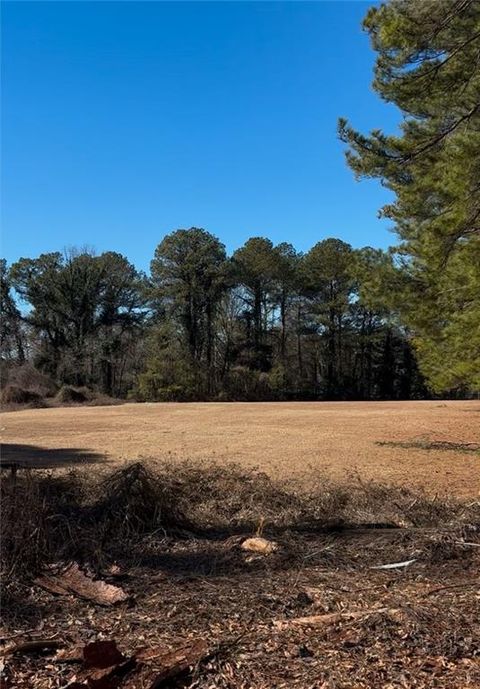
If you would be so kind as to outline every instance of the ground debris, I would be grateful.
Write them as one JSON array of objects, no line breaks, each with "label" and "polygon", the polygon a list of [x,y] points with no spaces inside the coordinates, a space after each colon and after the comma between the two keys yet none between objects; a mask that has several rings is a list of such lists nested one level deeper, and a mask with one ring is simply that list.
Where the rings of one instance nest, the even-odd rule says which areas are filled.
[{"label": "ground debris", "polygon": [[400,610],[393,608],[376,608],[353,611],[339,612],[301,617],[284,620],[276,620],[273,625],[279,629],[284,629],[293,626],[315,626],[320,625],[335,624],[344,620],[348,621],[356,619],[363,618],[376,614],[396,614]]},{"label": "ground debris", "polygon": [[87,667],[92,667],[102,669],[121,664],[127,659],[117,648],[115,641],[109,640],[102,640],[87,644],[83,650],[83,656],[84,662]]},{"label": "ground debris", "polygon": [[140,651],[135,654],[136,661],[140,663],[148,663],[155,667],[155,678],[150,689],[156,689],[162,686],[167,681],[185,672],[190,668],[195,666],[210,655],[209,647],[204,640],[199,639],[189,643],[179,646],[171,651],[165,651],[165,649],[156,648],[145,649]]},{"label": "ground debris", "polygon": [[53,660],[60,662],[65,663],[78,663],[83,662],[84,657],[83,652],[83,646],[79,645],[75,645],[67,648],[62,648],[58,650]]},{"label": "ground debris", "polygon": [[133,689],[139,686],[144,686],[150,689],[160,689],[167,681],[184,674],[209,656],[209,648],[205,641],[197,640],[182,644],[172,650],[168,650],[164,647],[143,648],[138,650],[128,657],[121,653],[113,640],[97,641],[87,645],[83,648],[84,668],[71,677],[67,685],[68,689]]},{"label": "ground debris", "polygon": [[381,565],[372,566],[371,569],[385,570],[392,569],[397,569],[409,567],[409,566],[418,560],[415,558],[407,560],[400,562],[392,563]]},{"label": "ground debris", "polygon": [[[53,534],[61,545],[48,562],[77,562],[89,584],[96,581],[89,567],[105,582],[117,583],[122,575],[135,595],[135,605],[101,605],[89,598],[75,593],[58,579],[67,567],[45,570],[45,561],[35,558],[42,568],[18,570],[6,591],[0,647],[35,638],[63,640],[66,648],[4,655],[0,675],[14,689],[168,689],[370,689],[378,687],[412,689],[463,689],[480,687],[479,546],[480,505],[471,501],[456,504],[378,485],[363,486],[360,492],[327,491],[325,486],[306,495],[274,489],[264,479],[232,478],[230,469],[215,474],[213,498],[211,474],[199,488],[198,472],[187,486],[185,477],[174,478],[182,483],[182,511],[199,519],[195,531],[158,528],[156,516],[147,530],[144,519],[122,531],[117,541],[103,537],[104,522],[97,526],[103,502],[84,491],[84,503],[70,505],[70,495],[77,495],[78,481],[70,494],[65,483],[49,477],[41,502],[57,495],[46,526],[68,523],[79,551],[64,555],[63,531]],[[260,516],[270,504],[268,536],[279,544],[279,552],[269,555],[240,548],[247,537],[262,537]],[[416,566],[375,571],[370,565],[406,561],[417,558]],[[401,513],[406,515],[404,528],[386,529],[377,525],[396,521]],[[50,588],[31,584],[38,572],[49,578]],[[123,512],[115,501],[111,528]],[[134,512],[138,518],[143,502],[138,495]],[[88,649],[94,660],[88,666],[83,649]],[[221,652],[226,639],[235,640]],[[57,586],[58,598],[49,594]],[[103,549],[95,560],[99,542]]]},{"label": "ground debris", "polygon": [[102,580],[95,580],[83,572],[80,568],[77,563],[70,563],[57,573],[45,574],[38,577],[34,580],[34,583],[52,593],[59,595],[69,595],[73,594],[91,601],[100,605],[109,606],[129,600],[130,596],[120,587],[109,584]]},{"label": "ground debris", "polygon": [[261,554],[270,554],[278,549],[278,545],[276,542],[266,539],[262,537],[251,537],[243,541],[240,546],[242,550],[253,552]]}]

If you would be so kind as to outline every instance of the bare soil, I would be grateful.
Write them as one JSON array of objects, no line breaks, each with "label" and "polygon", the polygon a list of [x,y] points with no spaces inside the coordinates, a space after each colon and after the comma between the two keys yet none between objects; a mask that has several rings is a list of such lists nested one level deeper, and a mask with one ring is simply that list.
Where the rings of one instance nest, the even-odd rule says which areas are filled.
[{"label": "bare soil", "polygon": [[40,467],[70,466],[87,462],[112,464],[139,459],[215,460],[219,462],[235,462],[248,468],[257,467],[276,479],[311,475],[312,470],[337,481],[370,480],[422,489],[428,492],[466,497],[480,495],[480,401],[412,401],[406,402],[376,402],[128,404],[118,406],[35,409],[2,413],[1,418],[3,433],[3,461],[14,461]]}]

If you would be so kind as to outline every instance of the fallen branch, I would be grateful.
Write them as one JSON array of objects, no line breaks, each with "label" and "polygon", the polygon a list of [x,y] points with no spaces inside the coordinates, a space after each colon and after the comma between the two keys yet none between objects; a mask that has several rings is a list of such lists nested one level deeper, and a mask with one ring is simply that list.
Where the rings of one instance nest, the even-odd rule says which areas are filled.
[{"label": "fallen branch", "polygon": [[16,654],[36,652],[53,649],[62,648],[65,644],[62,640],[50,638],[48,639],[39,639],[22,642],[11,645],[1,651],[0,652],[1,656]]},{"label": "fallen branch", "polygon": [[438,587],[429,591],[424,594],[424,596],[429,596],[434,594],[440,592],[451,589],[460,588],[467,588],[473,586],[480,586],[480,580],[478,581],[468,582],[464,582],[456,584],[449,585]]},{"label": "fallen branch", "polygon": [[367,617],[373,614],[394,614],[400,611],[396,608],[390,608],[384,607],[357,611],[330,613],[326,614],[295,618],[274,622],[274,626],[280,629],[288,628],[292,626],[313,626],[330,624],[334,624],[340,621]]},{"label": "fallen branch", "polygon": [[50,592],[59,595],[68,595],[73,594],[91,601],[100,605],[109,606],[129,600],[129,595],[121,588],[105,582],[101,580],[94,580],[85,574],[76,563],[71,563],[62,573],[43,575],[37,578],[33,582]]},{"label": "fallen branch", "polygon": [[22,631],[6,636],[4,636],[0,637],[0,643],[4,643],[7,641],[13,640],[13,639],[32,634],[38,633],[38,628],[33,628],[26,630]]}]

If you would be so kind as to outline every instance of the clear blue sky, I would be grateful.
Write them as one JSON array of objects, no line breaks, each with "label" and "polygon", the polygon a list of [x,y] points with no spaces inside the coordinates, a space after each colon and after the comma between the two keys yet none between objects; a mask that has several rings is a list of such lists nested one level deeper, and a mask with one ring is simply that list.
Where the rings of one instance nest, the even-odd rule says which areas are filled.
[{"label": "clear blue sky", "polygon": [[157,244],[167,232],[180,227],[201,226],[218,235],[230,252],[251,236],[264,235],[276,242],[290,241],[303,251],[324,237],[336,236],[355,245],[387,246],[395,241],[386,224],[376,218],[377,209],[391,197],[376,181],[356,182],[346,165],[336,133],[337,116],[348,116],[360,130],[381,127],[391,131],[399,121],[399,112],[379,99],[371,88],[374,55],[360,24],[370,2],[263,3],[204,2],[8,2],[3,4],[2,33],[3,104],[2,129],[3,254],[9,261],[71,246],[92,246],[99,252],[110,249],[126,254],[137,266],[146,269]]}]

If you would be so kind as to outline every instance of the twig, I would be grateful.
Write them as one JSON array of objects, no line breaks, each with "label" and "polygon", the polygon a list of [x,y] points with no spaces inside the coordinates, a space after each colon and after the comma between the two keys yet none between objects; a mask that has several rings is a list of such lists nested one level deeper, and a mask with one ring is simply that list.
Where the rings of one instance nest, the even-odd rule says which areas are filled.
[{"label": "twig", "polygon": [[27,653],[60,648],[64,646],[65,642],[58,639],[51,638],[47,639],[40,639],[27,641],[7,647],[0,652],[2,656],[20,653]]},{"label": "twig", "polygon": [[480,581],[475,582],[466,582],[439,587],[436,588],[425,593],[424,596],[429,596],[442,591],[450,589],[459,588],[464,588],[472,586],[476,586],[480,585]]},{"label": "twig", "polygon": [[24,631],[23,631],[12,634],[8,636],[4,636],[0,637],[0,643],[4,643],[4,642],[12,640],[19,637],[26,636],[31,634],[38,633],[38,629],[29,629]]},{"label": "twig", "polygon": [[382,565],[372,566],[371,569],[381,570],[385,570],[401,568],[406,568],[418,560],[417,559],[412,559],[400,562]]}]

